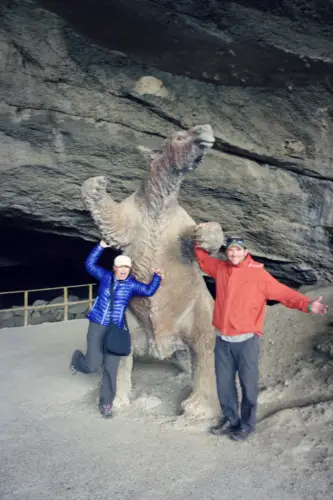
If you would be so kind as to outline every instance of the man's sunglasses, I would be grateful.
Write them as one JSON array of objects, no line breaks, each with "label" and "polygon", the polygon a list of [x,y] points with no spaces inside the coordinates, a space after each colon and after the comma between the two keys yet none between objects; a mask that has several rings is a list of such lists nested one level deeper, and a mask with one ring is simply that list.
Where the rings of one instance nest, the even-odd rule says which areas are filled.
[{"label": "man's sunglasses", "polygon": [[237,245],[241,247],[245,247],[245,244],[244,239],[240,238],[236,238],[228,237],[226,241],[226,246],[227,248],[232,245]]}]

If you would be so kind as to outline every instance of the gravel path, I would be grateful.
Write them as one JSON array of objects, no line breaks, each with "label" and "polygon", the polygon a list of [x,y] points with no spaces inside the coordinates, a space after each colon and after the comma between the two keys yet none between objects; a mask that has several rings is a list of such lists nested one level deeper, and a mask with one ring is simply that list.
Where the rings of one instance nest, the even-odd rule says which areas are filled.
[{"label": "gravel path", "polygon": [[[243,500],[289,500],[309,498],[331,498],[327,496],[314,496],[307,483],[306,475],[282,464],[271,447],[265,441],[259,431],[248,443],[233,443],[227,438],[216,438],[194,428],[172,425],[173,407],[169,405],[169,416],[154,413],[154,404],[141,407],[134,403],[125,411],[120,413],[112,420],[104,421],[96,411],[95,402],[98,375],[72,377],[68,370],[69,357],[73,348],[84,345],[86,322],[81,320],[60,324],[47,324],[26,328],[0,329],[0,499],[5,500],[73,499],[88,500],[117,499],[160,500],[214,499]],[[149,366],[138,363],[134,372],[136,394],[144,393],[143,381],[150,380],[150,394],[146,395],[147,402],[160,401],[163,396],[165,376],[171,382],[177,379],[174,369],[163,364]]]}]

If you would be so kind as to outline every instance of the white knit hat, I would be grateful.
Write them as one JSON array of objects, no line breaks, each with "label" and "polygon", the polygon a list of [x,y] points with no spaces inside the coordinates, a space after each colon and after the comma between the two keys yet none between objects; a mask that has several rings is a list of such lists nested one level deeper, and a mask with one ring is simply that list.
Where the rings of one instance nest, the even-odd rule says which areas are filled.
[{"label": "white knit hat", "polygon": [[114,261],[114,266],[119,267],[123,266],[130,267],[131,269],[132,265],[131,258],[125,255],[120,255],[116,257]]}]

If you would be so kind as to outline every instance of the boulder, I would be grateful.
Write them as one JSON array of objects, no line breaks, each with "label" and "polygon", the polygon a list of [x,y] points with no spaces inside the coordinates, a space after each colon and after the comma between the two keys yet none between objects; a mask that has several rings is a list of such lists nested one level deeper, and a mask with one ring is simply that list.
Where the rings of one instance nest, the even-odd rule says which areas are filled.
[{"label": "boulder", "polygon": [[69,307],[69,317],[78,318],[84,318],[87,313],[89,309],[89,304],[78,304]]}]

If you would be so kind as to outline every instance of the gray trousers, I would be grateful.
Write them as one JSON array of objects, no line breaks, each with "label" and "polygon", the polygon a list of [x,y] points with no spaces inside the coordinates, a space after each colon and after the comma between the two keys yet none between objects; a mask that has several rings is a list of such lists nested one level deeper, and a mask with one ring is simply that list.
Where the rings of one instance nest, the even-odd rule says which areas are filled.
[{"label": "gray trousers", "polygon": [[99,402],[100,406],[108,404],[112,404],[116,394],[116,388],[117,374],[120,360],[119,356],[113,355],[108,353],[104,353],[103,348],[103,337],[107,327],[90,321],[87,336],[87,351],[85,356],[81,351],[74,356],[73,361],[73,365],[76,370],[83,373],[89,373],[96,372],[101,366],[103,363],[103,373],[100,394],[100,398]]},{"label": "gray trousers", "polygon": [[[255,335],[251,338],[242,342],[227,342],[217,336],[215,350],[215,366],[218,394],[220,403],[224,417],[228,418],[232,425],[237,425],[240,423],[242,427],[250,431],[254,431],[256,424],[256,414],[258,394],[259,362],[260,341],[259,336]],[[242,391],[241,412],[239,417],[238,407],[239,405],[236,383],[236,376],[237,370]]]}]

